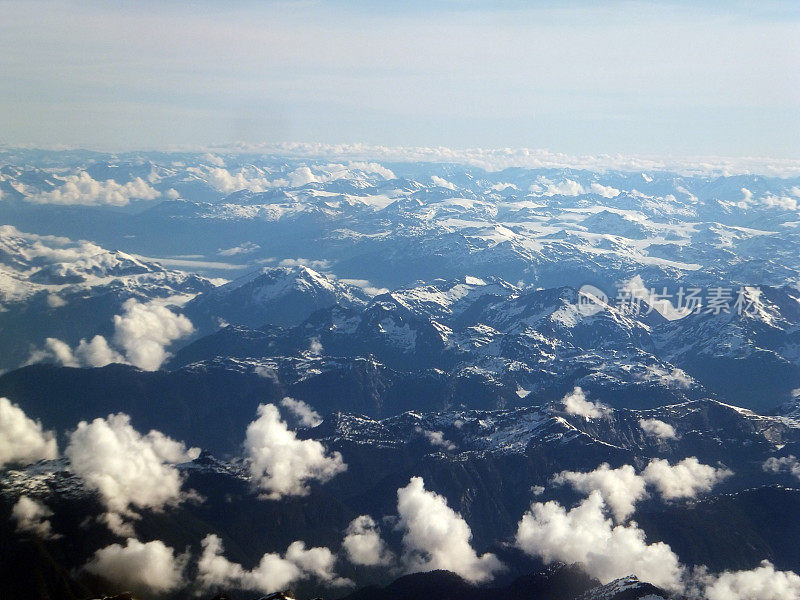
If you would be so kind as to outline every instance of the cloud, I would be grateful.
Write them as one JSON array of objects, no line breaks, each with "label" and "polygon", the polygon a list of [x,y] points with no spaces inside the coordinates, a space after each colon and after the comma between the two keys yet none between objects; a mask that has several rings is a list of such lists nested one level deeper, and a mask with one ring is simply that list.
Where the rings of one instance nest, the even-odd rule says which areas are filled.
[{"label": "cloud", "polygon": [[167,593],[184,586],[183,573],[187,560],[187,556],[176,556],[175,551],[159,540],[143,543],[135,539],[129,538],[124,545],[113,544],[96,551],[93,557],[83,568],[88,572],[101,577],[114,585],[120,590],[133,591],[138,594],[145,595]]},{"label": "cloud", "polygon": [[57,294],[53,293],[48,294],[46,301],[49,308],[57,308],[65,306],[68,303],[64,299]]},{"label": "cloud", "polygon": [[61,537],[53,533],[51,523],[46,519],[54,514],[47,506],[40,502],[22,494],[13,506],[11,518],[16,522],[16,531],[22,533],[31,533],[42,539],[52,539]]},{"label": "cloud", "polygon": [[289,258],[281,260],[278,264],[281,267],[305,267],[313,269],[320,269],[322,270],[330,268],[330,262],[326,260],[319,260],[300,258]]},{"label": "cloud", "polygon": [[94,206],[101,205],[124,206],[130,203],[131,199],[152,200],[160,196],[159,192],[139,177],[125,184],[120,184],[112,179],[104,181],[96,181],[85,170],[75,175],[67,176],[61,186],[51,191],[34,194],[27,197],[26,201],[43,204],[79,205]]},{"label": "cloud", "polygon": [[677,439],[677,435],[673,426],[660,420],[652,418],[654,419],[641,419],[637,422],[641,428],[646,434],[654,436],[662,440]]},{"label": "cloud", "polygon": [[676,555],[667,544],[660,542],[647,545],[645,533],[634,523],[614,526],[613,521],[605,516],[606,506],[600,491],[593,491],[580,504],[568,511],[557,502],[533,503],[519,522],[515,538],[516,545],[529,555],[539,557],[547,563],[562,561],[568,563],[581,562],[588,573],[606,583],[617,578],[632,574],[655,585],[671,589],[680,589],[683,570]]},{"label": "cloud", "polygon": [[388,288],[383,288],[372,286],[369,280],[359,279],[352,279],[342,278],[338,280],[342,283],[355,286],[361,288],[367,295],[374,296],[390,292]]},{"label": "cloud", "polygon": [[289,397],[285,397],[281,401],[280,405],[290,411],[298,420],[302,427],[315,427],[322,423],[323,419],[311,406],[301,400],[296,400]]},{"label": "cloud", "polygon": [[231,562],[223,556],[223,546],[220,538],[210,533],[201,542],[203,551],[198,563],[198,582],[203,589],[226,588],[235,588],[269,593],[283,589],[299,580],[314,577],[323,582],[334,585],[348,585],[349,581],[338,577],[333,570],[335,556],[326,548],[316,548],[306,549],[303,541],[296,541],[291,544],[283,557],[276,553],[265,553],[253,570],[245,570],[241,565]]},{"label": "cloud", "polygon": [[186,316],[176,314],[167,308],[156,303],[143,304],[134,299],[129,299],[123,305],[123,314],[114,316],[115,333],[113,339],[116,344],[125,351],[126,359],[132,364],[144,370],[157,370],[169,356],[166,347],[175,341],[192,333],[195,328]]},{"label": "cloud", "polygon": [[258,418],[247,426],[245,450],[249,471],[257,487],[265,492],[268,499],[278,499],[284,496],[306,495],[309,491],[308,486],[309,481],[326,482],[347,468],[339,452],[327,453],[323,445],[315,440],[299,440],[281,419],[278,408],[271,404],[258,406]]},{"label": "cloud", "polygon": [[669,500],[684,498],[695,498],[699,492],[707,492],[718,483],[734,474],[730,470],[701,464],[696,457],[689,457],[671,466],[666,459],[652,459],[641,475],[648,484],[654,486],[663,498]]},{"label": "cloud", "polygon": [[408,572],[430,571],[440,569],[449,570],[474,583],[491,580],[496,572],[504,568],[495,555],[487,553],[479,557],[471,546],[471,530],[463,518],[450,508],[444,498],[433,492],[425,490],[423,478],[413,476],[407,486],[397,490],[398,501],[397,508],[399,517],[398,528],[403,531],[403,562]]},{"label": "cloud", "polygon": [[28,464],[42,460],[51,460],[58,457],[58,450],[54,433],[50,431],[44,431],[40,422],[30,419],[19,406],[4,397],[0,397],[0,467],[9,464]]},{"label": "cloud", "polygon": [[598,402],[596,403],[588,401],[582,388],[576,386],[571,393],[567,394],[563,399],[564,409],[568,414],[573,415],[581,416],[587,419],[600,417],[611,409]]},{"label": "cloud", "polygon": [[[180,503],[186,496],[181,490],[183,479],[174,464],[192,460],[199,455],[199,449],[194,448],[187,450],[184,445],[154,430],[143,436],[131,426],[129,416],[122,413],[109,415],[106,419],[98,418],[91,422],[81,421],[75,430],[69,434],[69,443],[64,453],[70,461],[71,470],[82,479],[88,487],[97,491],[104,505],[110,513],[135,517],[131,508],[161,510],[167,505]],[[112,517],[108,524],[112,526],[120,521]]]},{"label": "cloud", "polygon": [[234,174],[221,166],[203,169],[189,169],[206,181],[206,183],[221,193],[228,194],[242,190],[258,193],[264,192],[275,187],[286,185],[287,181],[281,179],[273,181],[268,178],[262,170],[253,168],[248,170],[242,169]]},{"label": "cloud", "polygon": [[766,460],[762,466],[763,471],[775,473],[787,472],[800,479],[800,461],[793,455],[779,458],[775,457],[771,457]]},{"label": "cloud", "polygon": [[689,389],[693,384],[693,380],[686,372],[679,368],[675,368],[670,371],[657,365],[648,365],[644,373],[640,377],[641,381],[656,382],[663,386],[675,388]]},{"label": "cloud", "polygon": [[381,537],[376,523],[369,515],[360,515],[348,525],[342,545],[350,562],[357,565],[374,566],[385,566],[391,564],[394,558]]},{"label": "cloud", "polygon": [[115,329],[112,341],[123,354],[112,347],[103,336],[97,335],[89,341],[82,339],[73,351],[66,343],[55,338],[47,338],[43,348],[34,350],[25,364],[32,364],[40,362],[50,362],[70,367],[101,367],[111,363],[127,363],[149,371],[157,370],[170,355],[165,348],[172,343],[194,332],[194,326],[185,316],[174,313],[159,300],[142,303],[132,297],[122,304],[123,313],[113,317]]},{"label": "cloud", "polygon": [[568,471],[564,471],[553,477],[553,482],[557,484],[568,484],[576,490],[588,495],[593,491],[599,491],[605,503],[612,511],[617,522],[623,522],[634,513],[636,503],[647,496],[645,479],[636,474],[634,467],[628,464],[613,470],[606,462],[593,471],[584,473]]},{"label": "cloud", "polygon": [[441,447],[451,451],[456,449],[456,445],[444,438],[444,433],[440,431],[425,430],[420,427],[416,427],[415,431],[423,436],[431,445]]},{"label": "cloud", "polygon": [[288,174],[289,184],[293,187],[301,187],[310,183],[323,183],[343,179],[363,179],[357,172],[380,175],[384,180],[396,179],[395,174],[389,169],[375,162],[363,161],[351,162],[347,165],[341,164],[313,165],[314,171],[309,167],[305,165],[298,168]]},{"label": "cloud", "polygon": [[717,576],[710,576],[706,582],[704,593],[705,600],[795,600],[800,597],[800,576],[791,571],[776,571],[772,563],[765,560],[756,569],[732,572],[725,572]]},{"label": "cloud", "polygon": [[529,191],[539,196],[545,196],[549,197],[557,195],[566,196],[577,196],[586,193],[585,188],[579,183],[573,180],[568,179],[558,183],[555,183],[545,177],[539,177],[536,182],[529,187]]},{"label": "cloud", "polygon": [[246,241],[240,245],[225,249],[219,249],[217,252],[218,255],[227,257],[250,254],[260,249],[260,245],[250,241]]},{"label": "cloud", "polygon": [[456,190],[457,189],[455,185],[449,181],[436,175],[432,175],[431,178],[432,183],[436,186],[452,190]]},{"label": "cloud", "polygon": [[214,154],[210,153],[206,153],[200,158],[205,162],[210,165],[218,167],[225,167],[225,161],[220,157]]},{"label": "cloud", "polygon": [[595,182],[591,184],[590,188],[591,192],[607,198],[614,198],[620,194],[620,190],[610,186],[605,186]]}]

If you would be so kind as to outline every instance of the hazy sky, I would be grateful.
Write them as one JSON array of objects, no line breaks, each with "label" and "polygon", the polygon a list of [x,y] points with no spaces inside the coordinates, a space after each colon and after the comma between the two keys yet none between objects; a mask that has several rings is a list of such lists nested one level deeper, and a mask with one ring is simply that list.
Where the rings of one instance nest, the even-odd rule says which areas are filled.
[{"label": "hazy sky", "polygon": [[283,141],[364,142],[373,144],[548,148],[564,152],[800,157],[800,2],[521,2],[435,1],[431,2],[287,1],[82,1],[0,0],[0,144],[67,145],[116,149],[209,143]]}]

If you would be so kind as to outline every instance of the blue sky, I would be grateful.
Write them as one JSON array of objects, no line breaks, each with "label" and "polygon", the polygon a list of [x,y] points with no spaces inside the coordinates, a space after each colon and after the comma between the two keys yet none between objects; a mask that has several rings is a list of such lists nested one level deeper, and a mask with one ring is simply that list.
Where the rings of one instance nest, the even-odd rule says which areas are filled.
[{"label": "blue sky", "polygon": [[574,153],[800,157],[800,2],[715,3],[413,1],[409,3],[340,1],[61,2],[0,0],[0,144],[67,145],[112,149],[247,142],[316,141],[422,146],[543,148]]}]

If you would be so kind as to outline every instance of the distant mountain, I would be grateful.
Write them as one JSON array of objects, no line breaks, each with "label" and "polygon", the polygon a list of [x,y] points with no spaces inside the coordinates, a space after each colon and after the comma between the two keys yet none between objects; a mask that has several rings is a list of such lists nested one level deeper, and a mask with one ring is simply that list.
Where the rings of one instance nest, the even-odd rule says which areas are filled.
[{"label": "distant mountain", "polygon": [[365,306],[369,298],[360,288],[338,282],[307,267],[301,266],[289,268],[263,268],[212,290],[192,300],[185,306],[183,311],[201,332],[212,332],[221,327],[229,324],[256,327],[267,324],[290,326],[299,324],[315,311],[335,305],[355,309]]}]

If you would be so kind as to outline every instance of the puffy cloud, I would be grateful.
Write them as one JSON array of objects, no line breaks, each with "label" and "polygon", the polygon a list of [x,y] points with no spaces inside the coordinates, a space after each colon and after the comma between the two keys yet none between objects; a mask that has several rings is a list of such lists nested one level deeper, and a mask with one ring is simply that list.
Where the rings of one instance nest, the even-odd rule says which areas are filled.
[{"label": "puffy cloud", "polygon": [[359,279],[351,279],[343,278],[338,280],[342,283],[359,287],[366,293],[371,296],[375,296],[381,294],[390,292],[388,288],[381,288],[372,285],[369,280]]},{"label": "puffy cloud", "polygon": [[316,480],[324,483],[347,468],[340,453],[336,452],[328,454],[321,443],[315,440],[300,440],[281,418],[277,407],[271,404],[258,406],[258,418],[247,426],[245,450],[249,471],[257,487],[266,492],[266,497],[270,499],[278,499],[286,495],[307,495],[309,481]]},{"label": "puffy cloud", "polygon": [[53,308],[57,308],[65,306],[68,303],[64,299],[57,294],[52,293],[48,295],[46,300],[48,307]]},{"label": "puffy cloud", "polygon": [[152,200],[160,196],[159,192],[139,177],[125,184],[120,184],[112,179],[104,181],[96,181],[85,170],[80,173],[66,177],[63,184],[54,190],[31,195],[26,198],[29,202],[45,204],[80,205],[102,205],[125,206],[133,199]]},{"label": "puffy cloud", "polygon": [[769,207],[782,209],[792,211],[800,210],[800,203],[796,198],[789,196],[778,196],[773,194],[769,194],[762,198],[763,204]]},{"label": "puffy cloud", "polygon": [[564,409],[568,414],[581,416],[587,419],[600,417],[610,409],[598,402],[592,402],[586,399],[586,396],[582,388],[576,386],[571,393],[567,394],[562,401],[564,405]]},{"label": "puffy cloud", "polygon": [[313,269],[326,269],[330,267],[330,262],[326,260],[319,260],[300,258],[288,258],[279,261],[278,265],[281,267],[307,267]]},{"label": "puffy cloud", "polygon": [[420,427],[416,427],[415,431],[423,436],[431,445],[441,447],[450,450],[456,449],[456,446],[451,442],[444,438],[444,433],[440,431],[425,430]]},{"label": "puffy cloud", "polygon": [[176,314],[166,307],[155,303],[142,304],[135,299],[129,299],[123,305],[123,314],[114,316],[115,331],[113,341],[125,351],[126,359],[132,364],[144,370],[157,370],[169,355],[165,348],[174,341],[191,334],[194,330],[192,323],[185,316]]},{"label": "puffy cloud", "polygon": [[628,464],[613,470],[606,462],[593,471],[584,473],[568,471],[564,471],[553,477],[553,482],[557,484],[568,484],[578,491],[588,494],[595,490],[599,491],[604,501],[612,511],[617,522],[623,522],[635,512],[635,504],[641,499],[647,496],[645,479],[636,474],[634,467]]},{"label": "puffy cloud", "polygon": [[89,341],[82,339],[74,350],[66,343],[55,338],[47,338],[43,348],[33,351],[26,363],[49,362],[71,367],[101,367],[111,363],[128,363],[144,370],[157,370],[170,355],[166,349],[171,343],[194,332],[194,328],[188,318],[173,312],[158,300],[142,303],[132,297],[122,305],[123,313],[114,317],[115,332],[112,341],[125,355],[113,348],[103,336],[97,335]]},{"label": "puffy cloud", "polygon": [[432,183],[436,186],[452,190],[456,190],[457,189],[455,185],[449,181],[436,175],[432,175],[431,178]]},{"label": "puffy cloud", "polygon": [[12,518],[16,523],[16,530],[21,533],[31,533],[43,539],[51,539],[59,537],[53,533],[51,524],[47,519],[54,514],[47,506],[40,502],[24,495],[19,497],[12,509]]},{"label": "puffy cloud", "polygon": [[311,406],[301,400],[293,399],[289,397],[285,397],[281,401],[280,405],[290,411],[303,427],[315,427],[322,423],[323,419]]},{"label": "puffy cloud", "polygon": [[649,485],[653,485],[664,499],[695,498],[699,492],[707,492],[715,485],[734,474],[729,470],[701,464],[696,457],[689,457],[672,466],[664,459],[653,459],[643,471],[642,476]]},{"label": "puffy cloud", "polygon": [[74,353],[74,359],[80,364],[92,367],[101,367],[111,363],[120,363],[125,362],[122,356],[110,347],[107,341],[103,336],[97,335],[88,342],[82,339],[79,343]]},{"label": "puffy cloud", "polygon": [[193,170],[212,187],[221,193],[228,194],[241,190],[245,190],[257,193],[263,192],[277,186],[286,185],[287,181],[280,179],[272,182],[261,170],[253,169],[248,170],[242,169],[234,173],[220,166],[202,170],[198,169]]},{"label": "puffy cloud", "polygon": [[607,198],[614,198],[620,194],[620,190],[610,186],[605,186],[595,182],[591,184],[590,188],[591,192]]},{"label": "puffy cloud", "polygon": [[553,182],[545,177],[539,177],[536,183],[530,186],[529,191],[537,195],[550,197],[555,195],[568,196],[577,196],[586,193],[585,188],[579,183],[573,180],[568,179],[558,183]]},{"label": "puffy cloud", "polygon": [[250,254],[261,248],[260,245],[250,241],[246,241],[240,245],[225,249],[219,249],[217,252],[218,255],[227,257],[241,255]]},{"label": "puffy cloud", "polygon": [[589,574],[600,579],[603,583],[631,574],[659,586],[676,590],[681,586],[682,568],[677,557],[668,545],[662,542],[647,544],[644,532],[634,523],[614,526],[612,520],[605,515],[606,506],[600,491],[593,491],[580,504],[568,511],[557,502],[533,503],[529,511],[524,514],[518,525],[515,540],[517,546],[528,554],[539,557],[547,563],[560,560],[567,563],[582,562]]},{"label": "puffy cloud", "polygon": [[488,553],[478,556],[470,544],[472,533],[466,521],[448,506],[446,500],[437,494],[424,488],[424,480],[419,477],[413,477],[407,486],[397,490],[398,502],[397,507],[399,518],[398,526],[403,532],[403,561],[408,572],[430,571],[440,569],[449,570],[474,583],[491,580],[496,572],[504,568],[495,555]]},{"label": "puffy cloud", "polygon": [[183,573],[186,563],[187,556],[176,556],[175,551],[159,540],[143,543],[135,539],[129,538],[124,545],[113,544],[96,551],[93,557],[83,568],[88,572],[101,577],[114,585],[120,590],[129,590],[143,595],[167,593],[184,586]]},{"label": "puffy cloud", "polygon": [[638,423],[642,430],[646,433],[663,440],[676,439],[677,435],[673,426],[663,421],[652,418],[650,419],[640,419]]},{"label": "puffy cloud", "polygon": [[203,551],[198,562],[198,582],[203,589],[224,588],[236,588],[269,593],[283,589],[299,580],[314,577],[321,581],[334,585],[350,584],[349,581],[338,577],[333,570],[336,557],[326,548],[316,548],[306,549],[303,541],[296,541],[291,544],[283,557],[276,553],[265,553],[253,570],[247,570],[237,563],[233,563],[223,556],[223,546],[219,537],[212,534],[205,537],[201,543]]},{"label": "puffy cloud", "polygon": [[384,566],[393,563],[393,556],[382,539],[376,523],[369,515],[361,515],[355,519],[348,525],[342,545],[350,562],[357,565],[376,566]]},{"label": "puffy cloud", "polygon": [[692,387],[693,380],[686,372],[679,368],[674,368],[670,371],[657,365],[648,365],[645,371],[641,376],[642,381],[656,382],[667,387],[680,388],[687,389]]},{"label": "puffy cloud", "polygon": [[794,600],[800,597],[800,576],[791,571],[776,571],[774,567],[770,562],[765,560],[756,569],[732,572],[725,572],[717,576],[708,576],[705,584],[704,597],[708,600]]},{"label": "puffy cloud", "polygon": [[[98,418],[90,423],[82,421],[69,436],[69,444],[64,453],[70,461],[72,471],[83,479],[88,487],[97,491],[108,511],[120,515],[135,516],[131,508],[160,510],[169,504],[179,503],[187,496],[181,492],[183,479],[173,464],[192,460],[200,454],[197,448],[187,450],[184,445],[154,430],[143,436],[130,425],[130,416],[120,413],[111,415],[107,419]],[[119,532],[122,524],[115,516],[106,522]]]},{"label": "puffy cloud", "polygon": [[225,167],[225,161],[220,157],[214,154],[210,153],[205,153],[201,159],[206,163],[218,167]]},{"label": "puffy cloud", "polygon": [[41,460],[51,460],[57,458],[58,454],[57,444],[54,433],[49,431],[44,431],[40,422],[30,419],[19,406],[4,397],[0,397],[0,467],[9,464],[28,464]]},{"label": "puffy cloud", "polygon": [[774,473],[787,472],[800,479],[800,462],[793,454],[788,456],[779,458],[775,457],[771,457],[765,461],[762,467],[764,471]]}]

